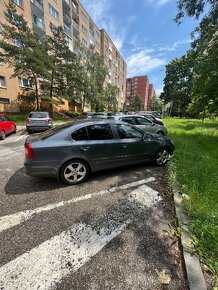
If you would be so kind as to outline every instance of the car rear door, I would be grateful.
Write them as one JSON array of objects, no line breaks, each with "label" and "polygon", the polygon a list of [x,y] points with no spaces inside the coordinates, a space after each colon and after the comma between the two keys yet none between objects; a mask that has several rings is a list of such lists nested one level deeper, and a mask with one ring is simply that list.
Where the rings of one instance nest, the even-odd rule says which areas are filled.
[{"label": "car rear door", "polygon": [[101,124],[96,124],[83,127],[79,129],[72,133],[72,139],[74,140],[72,148],[73,151],[72,154],[75,155],[75,153],[82,158],[85,158],[91,165],[93,170],[96,170],[112,168],[119,166],[120,152],[121,145],[119,140],[115,139],[113,131],[110,123],[99,123]]}]

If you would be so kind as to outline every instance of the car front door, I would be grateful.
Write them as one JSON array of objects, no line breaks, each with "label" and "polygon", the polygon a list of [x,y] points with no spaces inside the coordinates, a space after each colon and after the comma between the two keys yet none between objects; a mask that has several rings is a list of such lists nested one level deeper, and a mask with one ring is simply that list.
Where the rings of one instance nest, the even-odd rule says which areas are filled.
[{"label": "car front door", "polygon": [[151,159],[152,151],[152,146],[149,141],[149,140],[145,138],[146,135],[132,126],[127,124],[115,124],[115,127],[120,144],[120,160],[121,160],[126,164],[132,164],[140,162]]},{"label": "car front door", "polygon": [[4,117],[4,122],[5,130],[7,130],[6,134],[7,133],[8,134],[13,132],[14,130],[14,123],[6,117],[4,115],[3,119]]},{"label": "car front door", "polygon": [[146,118],[142,117],[135,117],[135,125],[139,128],[145,132],[154,132],[154,126],[155,126],[153,122]]}]

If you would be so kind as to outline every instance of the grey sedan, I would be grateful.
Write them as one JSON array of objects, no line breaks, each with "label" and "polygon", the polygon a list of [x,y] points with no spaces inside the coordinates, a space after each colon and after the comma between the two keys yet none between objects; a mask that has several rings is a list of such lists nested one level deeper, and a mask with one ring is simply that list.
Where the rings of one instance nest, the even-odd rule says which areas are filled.
[{"label": "grey sedan", "polygon": [[129,124],[112,120],[104,120],[99,121],[93,120],[83,120],[65,124],[54,128],[45,132],[32,135],[27,138],[25,143],[26,155],[24,164],[28,175],[46,177],[44,176],[56,177],[67,184],[73,185],[83,182],[91,172],[149,161],[152,161],[159,166],[165,165],[167,163],[169,156],[174,150],[174,146],[170,140],[162,136],[145,133],[141,130]]},{"label": "grey sedan", "polygon": [[142,116],[136,115],[122,115],[118,116],[114,116],[113,115],[114,119],[128,123],[133,125],[141,129],[145,132],[149,132],[157,134],[166,135],[167,135],[167,130],[165,126],[156,124],[147,118]]},{"label": "grey sedan", "polygon": [[44,131],[52,128],[53,127],[53,123],[48,112],[42,112],[36,111],[34,112],[30,112],[26,120],[26,128],[28,133],[31,134],[29,133]]}]

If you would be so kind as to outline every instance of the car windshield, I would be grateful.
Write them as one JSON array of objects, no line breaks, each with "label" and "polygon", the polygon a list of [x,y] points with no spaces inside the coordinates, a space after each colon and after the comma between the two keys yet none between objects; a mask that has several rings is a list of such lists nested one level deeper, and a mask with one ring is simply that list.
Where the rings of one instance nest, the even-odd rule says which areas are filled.
[{"label": "car windshield", "polygon": [[34,112],[29,114],[29,118],[47,118],[48,117],[48,113]]}]

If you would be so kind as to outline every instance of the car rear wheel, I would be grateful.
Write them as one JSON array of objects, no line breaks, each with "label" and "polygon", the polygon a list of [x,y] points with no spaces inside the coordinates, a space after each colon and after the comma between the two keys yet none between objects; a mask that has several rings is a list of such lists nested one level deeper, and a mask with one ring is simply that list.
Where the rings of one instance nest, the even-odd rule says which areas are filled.
[{"label": "car rear wheel", "polygon": [[64,164],[60,172],[60,177],[63,182],[70,185],[73,185],[81,183],[86,180],[89,174],[89,167],[87,163],[81,160],[71,160]]},{"label": "car rear wheel", "polygon": [[1,140],[5,140],[6,136],[5,132],[3,130],[0,137]]},{"label": "car rear wheel", "polygon": [[169,160],[169,150],[167,148],[163,148],[161,149],[156,153],[154,161],[156,165],[161,166],[165,165]]}]

